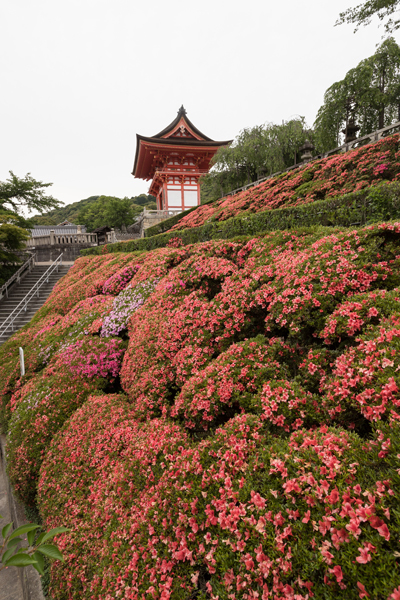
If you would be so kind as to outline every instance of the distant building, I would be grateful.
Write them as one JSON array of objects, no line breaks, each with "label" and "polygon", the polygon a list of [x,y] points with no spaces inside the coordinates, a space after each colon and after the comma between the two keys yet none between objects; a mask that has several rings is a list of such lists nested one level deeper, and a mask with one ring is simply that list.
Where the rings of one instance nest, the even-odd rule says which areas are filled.
[{"label": "distant building", "polygon": [[220,147],[229,145],[232,141],[214,141],[202,133],[191,123],[186,114],[186,111],[182,105],[174,121],[159,133],[151,137],[145,137],[137,134],[137,147],[132,175],[139,179],[152,180],[148,193],[156,197],[158,210],[167,210],[182,211],[200,204],[200,189],[199,178],[209,171],[211,159]]},{"label": "distant building", "polygon": [[35,252],[37,262],[42,262],[53,261],[62,254],[64,260],[69,261],[73,261],[79,256],[81,249],[93,247],[98,245],[98,239],[96,234],[86,232],[86,227],[81,225],[67,224],[69,225],[34,226],[30,237],[26,242],[27,250]]},{"label": "distant building", "polygon": [[46,226],[42,225],[34,226],[31,233],[31,237],[49,236],[51,231],[53,231],[55,235],[72,235],[80,233],[86,233],[86,226],[82,225],[75,225],[68,222],[63,222],[66,224],[62,224],[55,226]]},{"label": "distant building", "polygon": [[103,226],[96,229],[94,229],[92,233],[98,234],[97,235],[98,243],[98,245],[102,245],[107,243],[107,233],[111,232],[111,227],[107,226]]}]

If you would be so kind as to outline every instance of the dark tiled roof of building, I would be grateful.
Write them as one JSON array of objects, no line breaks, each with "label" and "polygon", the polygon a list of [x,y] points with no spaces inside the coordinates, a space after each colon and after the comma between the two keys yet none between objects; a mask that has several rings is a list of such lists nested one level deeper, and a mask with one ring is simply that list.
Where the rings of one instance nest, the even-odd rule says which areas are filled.
[{"label": "dark tiled roof of building", "polygon": [[[143,179],[150,179],[154,174],[154,168],[148,164],[149,158],[145,147],[146,143],[152,145],[157,144],[164,147],[173,146],[185,147],[198,150],[210,148],[217,149],[222,146],[228,146],[233,140],[223,141],[215,141],[210,138],[197,129],[193,123],[188,119],[186,111],[183,106],[179,110],[176,118],[164,129],[154,136],[148,137],[136,134],[136,151],[132,173],[135,177]],[[191,135],[188,137],[169,137],[174,131],[181,120]],[[152,155],[150,163],[153,163],[154,155]],[[145,165],[143,167],[143,161],[145,161]],[[138,158],[141,154],[141,159]]]},{"label": "dark tiled roof of building", "polygon": [[[64,234],[65,235],[70,235],[77,234],[77,225],[71,225],[67,226],[34,226],[31,233],[32,237],[45,236],[50,235],[50,231],[54,231],[56,235]],[[86,227],[82,225],[81,228],[81,232],[84,233],[86,232]]]},{"label": "dark tiled roof of building", "polygon": [[102,226],[98,228],[93,230],[93,233],[106,233],[111,231],[111,227],[107,226]]},{"label": "dark tiled roof of building", "polygon": [[151,137],[155,139],[161,138],[169,133],[174,130],[174,129],[178,124],[182,116],[186,122],[193,131],[204,141],[213,142],[213,140],[204,134],[194,126],[187,116],[187,112],[182,105],[178,112],[177,117],[165,128],[157,134]]}]

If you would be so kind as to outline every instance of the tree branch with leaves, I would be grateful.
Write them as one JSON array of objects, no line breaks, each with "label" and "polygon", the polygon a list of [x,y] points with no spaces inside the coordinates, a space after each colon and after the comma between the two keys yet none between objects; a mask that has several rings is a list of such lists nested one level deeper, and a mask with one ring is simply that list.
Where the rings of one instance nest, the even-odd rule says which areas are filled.
[{"label": "tree branch with leaves", "polygon": [[4,274],[2,270],[8,272],[6,265],[12,263],[18,262],[18,257],[14,252],[25,249],[25,242],[30,236],[31,225],[23,215],[24,210],[30,212],[34,210],[41,212],[60,206],[60,202],[51,196],[46,194],[46,189],[53,184],[35,180],[28,172],[24,178],[20,178],[9,170],[10,177],[5,181],[0,181],[0,264],[0,281]]},{"label": "tree branch with leaves", "polygon": [[352,8],[350,8],[340,14],[335,26],[345,23],[357,24],[354,33],[357,32],[360,26],[366,26],[370,24],[372,19],[375,15],[382,21],[388,19],[384,26],[386,33],[390,34],[400,28],[400,18],[391,18],[392,15],[399,11],[400,5],[400,0],[367,0],[367,1]]},{"label": "tree branch with leaves", "polygon": [[[53,529],[48,532],[44,532],[37,536],[37,532],[42,526],[31,523],[21,526],[13,531],[13,524],[12,522],[5,525],[2,529],[2,535],[3,541],[0,547],[0,556],[1,558],[0,571],[10,566],[23,567],[31,565],[38,571],[40,575],[44,575],[44,557],[46,557],[64,562],[64,559],[56,544],[49,543],[55,536],[71,530],[64,527],[58,527]],[[20,537],[26,534],[28,546],[20,546],[26,541]]]},{"label": "tree branch with leaves", "polygon": [[7,210],[11,210],[20,213],[24,208],[29,212],[36,210],[41,213],[47,210],[59,207],[62,203],[51,196],[45,194],[45,190],[53,184],[34,180],[28,172],[24,178],[19,178],[11,171],[9,171],[10,177],[5,181],[0,183],[0,207]]},{"label": "tree branch with leaves", "polygon": [[319,151],[324,152],[332,149],[343,143],[342,131],[349,117],[348,110],[349,99],[353,101],[354,108],[353,117],[359,127],[359,135],[363,136],[389,125],[400,119],[400,48],[392,37],[385,40],[371,57],[363,60],[354,68],[347,72],[343,80],[336,82],[325,92],[324,103],[319,109],[314,126],[316,144]]},{"label": "tree branch with leaves", "polygon": [[212,161],[213,167],[209,173],[202,177],[201,184],[202,202],[211,200],[222,196],[233,189],[240,187],[258,179],[283,170],[295,164],[299,149],[312,134],[307,127],[304,117],[296,117],[278,124],[270,123],[242,130],[229,147],[221,147],[214,156]]}]

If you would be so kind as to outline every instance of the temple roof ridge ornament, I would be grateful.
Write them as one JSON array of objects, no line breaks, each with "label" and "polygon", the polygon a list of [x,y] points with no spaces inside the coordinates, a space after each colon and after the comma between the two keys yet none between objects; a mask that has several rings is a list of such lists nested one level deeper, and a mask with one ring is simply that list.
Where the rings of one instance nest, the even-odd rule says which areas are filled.
[{"label": "temple roof ridge ornament", "polygon": [[176,118],[165,128],[154,136],[150,136],[154,139],[169,138],[175,134],[179,127],[183,125],[192,136],[199,141],[211,142],[215,141],[210,138],[204,134],[192,123],[187,116],[187,111],[182,105],[177,114]]}]

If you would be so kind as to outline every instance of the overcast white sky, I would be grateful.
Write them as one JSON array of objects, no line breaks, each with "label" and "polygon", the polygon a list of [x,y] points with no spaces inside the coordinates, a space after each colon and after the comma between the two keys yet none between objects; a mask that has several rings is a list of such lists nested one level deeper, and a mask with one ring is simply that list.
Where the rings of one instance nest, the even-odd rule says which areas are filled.
[{"label": "overcast white sky", "polygon": [[171,1],[103,0],[0,0],[0,43],[1,92],[0,97],[0,180],[7,179],[9,169],[22,177],[29,171],[35,179],[54,183],[50,193],[66,204],[97,194],[131,196],[148,191],[149,183],[131,176],[136,144],[136,133],[148,136],[154,135],[174,119],[182,103],[187,110],[188,116],[199,129],[215,140],[233,139],[242,128],[270,121],[278,123],[295,115],[304,115],[311,126],[322,102],[324,91],[361,60],[373,54],[384,32],[375,23],[353,35],[352,25],[333,26],[340,12],[357,4],[357,0],[289,0],[283,1],[231,0]]}]

